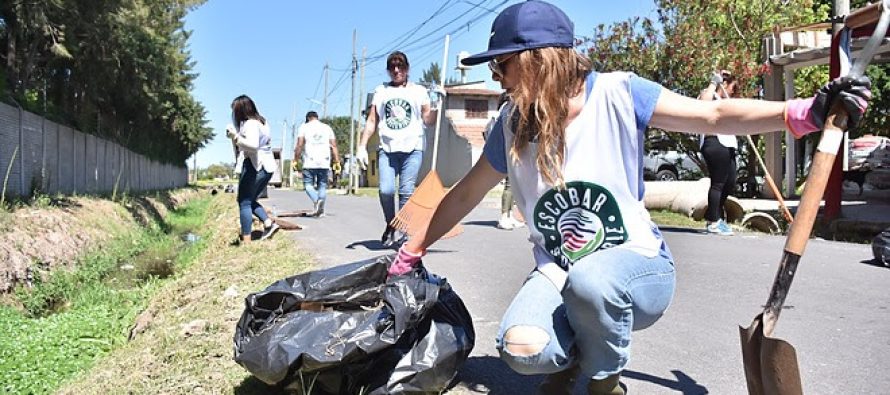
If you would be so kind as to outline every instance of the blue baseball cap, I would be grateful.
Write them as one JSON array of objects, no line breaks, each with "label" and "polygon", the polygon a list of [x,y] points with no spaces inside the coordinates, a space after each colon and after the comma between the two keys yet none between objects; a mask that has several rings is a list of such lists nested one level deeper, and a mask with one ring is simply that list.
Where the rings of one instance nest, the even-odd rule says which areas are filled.
[{"label": "blue baseball cap", "polygon": [[492,25],[488,50],[462,59],[461,63],[468,66],[483,63],[503,54],[545,47],[574,47],[574,24],[563,11],[551,4],[540,0],[529,0],[524,2],[512,5],[503,10],[495,19]]}]

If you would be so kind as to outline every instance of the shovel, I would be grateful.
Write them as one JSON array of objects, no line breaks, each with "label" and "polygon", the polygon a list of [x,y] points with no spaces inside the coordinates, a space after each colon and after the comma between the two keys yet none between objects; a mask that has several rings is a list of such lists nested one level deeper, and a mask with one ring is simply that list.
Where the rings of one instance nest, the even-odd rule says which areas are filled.
[{"label": "shovel", "polygon": [[[847,117],[840,105],[834,105],[830,112],[812,164],[796,215],[789,231],[779,269],[774,281],[764,310],[756,316],[749,327],[739,327],[747,387],[750,394],[774,394],[791,395],[803,393],[796,352],[791,344],[783,340],[771,337],[809,237],[836,154],[842,140]],[[880,18],[860,58],[853,65],[850,75],[855,76],[861,75],[885,36],[890,19],[890,0],[883,0],[883,6],[880,10]],[[874,11],[877,7],[869,6],[867,10]]]}]

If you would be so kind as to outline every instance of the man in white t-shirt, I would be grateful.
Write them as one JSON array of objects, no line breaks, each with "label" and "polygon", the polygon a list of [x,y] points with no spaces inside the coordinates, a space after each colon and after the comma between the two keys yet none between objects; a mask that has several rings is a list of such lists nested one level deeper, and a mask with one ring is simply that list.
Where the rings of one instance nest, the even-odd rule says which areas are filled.
[{"label": "man in white t-shirt", "polygon": [[[438,112],[431,109],[431,101],[426,87],[409,82],[409,63],[406,55],[398,50],[388,56],[386,65],[391,81],[378,86],[374,91],[373,101],[368,111],[368,116],[356,154],[357,162],[367,165],[368,159],[367,144],[371,136],[376,132],[380,137],[378,168],[379,172],[379,197],[385,220],[387,224],[380,241],[387,246],[397,244],[405,237],[396,235],[395,229],[390,225],[396,213],[396,209],[404,206],[413,194],[423,155],[424,141],[424,126],[434,124]],[[395,207],[396,179],[398,178],[399,207]],[[433,88],[437,94],[444,95],[444,89]]]},{"label": "man in white t-shirt", "polygon": [[331,166],[331,154],[333,153],[334,163],[333,167],[335,171],[339,171],[340,161],[334,133],[330,126],[318,120],[318,114],[314,111],[309,111],[306,115],[306,122],[298,128],[297,144],[295,149],[294,158],[301,158],[303,167],[302,172],[304,189],[314,205],[313,215],[317,217],[323,216],[327,185]]}]

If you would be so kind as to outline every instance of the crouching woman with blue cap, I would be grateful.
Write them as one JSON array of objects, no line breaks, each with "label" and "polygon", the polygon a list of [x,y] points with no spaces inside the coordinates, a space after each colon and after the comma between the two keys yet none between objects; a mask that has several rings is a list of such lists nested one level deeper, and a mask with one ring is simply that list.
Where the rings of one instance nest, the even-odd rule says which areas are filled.
[{"label": "crouching woman with blue cap", "polygon": [[507,174],[514,183],[514,198],[528,222],[535,266],[503,317],[497,343],[502,359],[520,374],[549,374],[539,387],[541,394],[569,393],[575,379],[582,376],[590,394],[624,394],[618,376],[629,361],[632,332],[652,326],[670,305],[676,285],[673,259],[661,234],[643,205],[644,187],[642,177],[643,139],[646,126],[697,134],[739,134],[787,129],[797,137],[821,129],[832,102],[841,102],[854,125],[863,115],[870,95],[868,78],[834,80],[819,90],[815,97],[781,102],[739,99],[704,102],[673,93],[656,83],[626,72],[594,73],[590,60],[574,50],[573,24],[559,8],[542,1],[531,0],[507,7],[493,21],[488,51],[462,59],[467,66],[487,61],[494,77],[508,93],[511,101],[502,110],[477,163],[440,203],[426,232],[404,244],[390,270],[391,276],[407,273],[420,260],[426,249],[464,217]]}]

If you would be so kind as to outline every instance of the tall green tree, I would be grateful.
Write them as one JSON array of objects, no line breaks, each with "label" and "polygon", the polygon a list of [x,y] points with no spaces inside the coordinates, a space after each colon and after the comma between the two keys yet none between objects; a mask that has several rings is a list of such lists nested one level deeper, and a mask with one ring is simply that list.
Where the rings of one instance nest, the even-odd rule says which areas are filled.
[{"label": "tall green tree", "polygon": [[0,4],[0,45],[6,50],[1,53],[6,94],[34,110],[46,107],[48,116],[85,132],[116,141],[136,152],[164,162],[180,164],[213,136],[206,126],[205,109],[190,94],[196,76],[187,48],[188,33],[184,28],[184,17],[188,11],[201,4],[204,0],[100,0],[84,1],[62,0],[10,0]]}]

